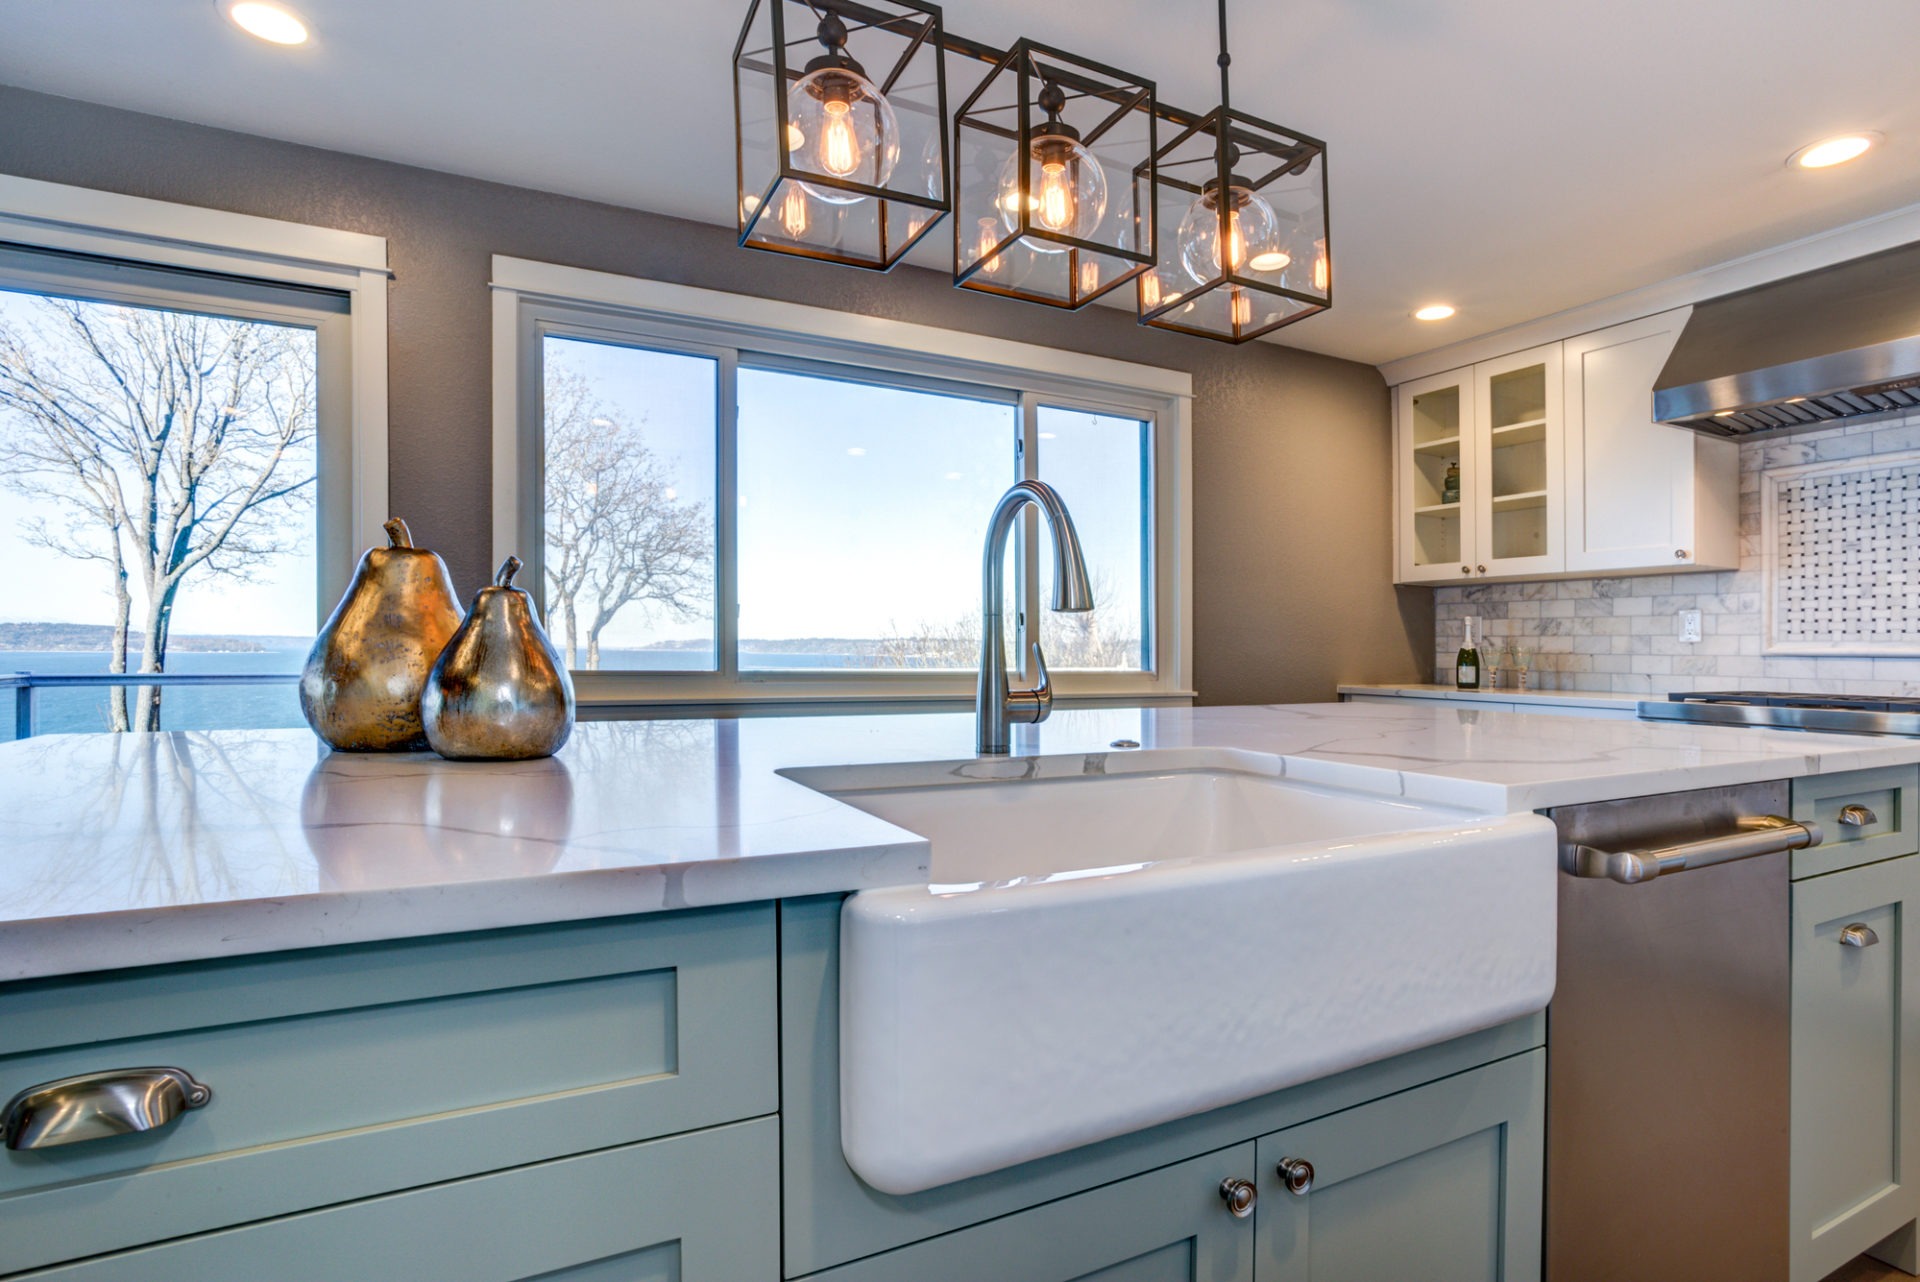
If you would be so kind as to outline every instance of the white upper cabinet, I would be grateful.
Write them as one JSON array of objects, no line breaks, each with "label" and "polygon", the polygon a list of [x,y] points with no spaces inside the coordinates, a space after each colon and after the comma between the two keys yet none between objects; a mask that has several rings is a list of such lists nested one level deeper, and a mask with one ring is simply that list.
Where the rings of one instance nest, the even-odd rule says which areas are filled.
[{"label": "white upper cabinet", "polygon": [[1564,345],[1567,461],[1567,570],[1577,572],[1738,568],[1738,444],[1655,422],[1652,416],[1652,388],[1691,310],[1683,308],[1567,340]]},{"label": "white upper cabinet", "polygon": [[[1652,387],[1691,309],[1681,309],[1400,385],[1396,390],[1397,582],[1420,583],[1530,579],[1620,573],[1738,568],[1738,446],[1653,421]],[[1459,467],[1458,498],[1451,502],[1446,472]]]},{"label": "white upper cabinet", "polygon": [[[1402,385],[1396,397],[1399,548],[1399,581],[1412,583],[1543,576],[1564,570],[1561,345],[1552,345]],[[1457,489],[1449,484],[1449,473],[1457,469]]]}]

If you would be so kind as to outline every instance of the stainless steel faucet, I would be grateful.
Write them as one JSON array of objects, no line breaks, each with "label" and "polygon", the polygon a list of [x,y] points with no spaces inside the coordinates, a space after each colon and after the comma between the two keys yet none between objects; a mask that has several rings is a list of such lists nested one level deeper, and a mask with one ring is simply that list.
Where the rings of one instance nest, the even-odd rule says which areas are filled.
[{"label": "stainless steel faucet", "polygon": [[1053,695],[1040,644],[1036,639],[1031,646],[1039,684],[1032,690],[1010,690],[1004,646],[1003,593],[1003,562],[1007,541],[1020,510],[1030,502],[1040,510],[1050,528],[1054,557],[1052,609],[1059,612],[1087,612],[1095,606],[1078,537],[1069,514],[1056,489],[1038,480],[1025,480],[1011,487],[998,502],[991,517],[984,550],[982,652],[976,699],[976,748],[981,755],[1009,753],[1009,724],[1015,720],[1038,724],[1049,716]]}]

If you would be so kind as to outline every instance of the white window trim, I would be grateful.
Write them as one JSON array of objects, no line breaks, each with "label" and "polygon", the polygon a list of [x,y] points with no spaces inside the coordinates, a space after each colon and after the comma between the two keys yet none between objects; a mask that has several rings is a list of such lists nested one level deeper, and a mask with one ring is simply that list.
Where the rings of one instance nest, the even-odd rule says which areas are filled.
[{"label": "white window trim", "polygon": [[[526,553],[540,518],[538,466],[526,466],[539,426],[538,351],[528,339],[555,312],[597,312],[632,335],[650,328],[685,345],[707,338],[716,345],[777,353],[802,348],[816,358],[989,387],[1021,387],[1069,405],[1133,409],[1148,401],[1156,420],[1154,451],[1154,670],[1149,673],[1068,672],[1055,675],[1062,702],[1186,702],[1192,699],[1191,375],[1178,371],[930,326],[496,255],[493,259],[494,560]],[[576,684],[582,703],[669,703],[720,707],[856,700],[895,705],[972,700],[971,676],[878,673],[740,677],[725,673],[577,672]],[[725,458],[717,460],[723,492],[730,483]],[[980,513],[982,537],[990,513]]]},{"label": "white window trim", "polygon": [[386,543],[381,527],[388,514],[387,241],[381,237],[0,174],[0,243],[325,289],[348,295],[351,463],[346,477],[352,528],[343,535],[350,554],[330,557],[332,582],[322,584],[322,613],[346,588],[357,548]]}]

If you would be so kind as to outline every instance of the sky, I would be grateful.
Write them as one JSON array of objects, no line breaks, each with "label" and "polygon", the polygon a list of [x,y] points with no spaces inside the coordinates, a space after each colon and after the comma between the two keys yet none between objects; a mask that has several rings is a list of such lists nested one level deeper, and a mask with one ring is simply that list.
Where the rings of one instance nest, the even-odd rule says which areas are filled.
[{"label": "sky", "polygon": [[[318,562],[314,509],[288,514],[295,553],[278,557],[260,568],[257,582],[247,583],[201,574],[188,579],[177,600],[173,626],[174,634],[311,636],[317,627]],[[0,484],[0,563],[7,566],[7,591],[0,594],[0,622],[50,621],[106,624],[112,621],[111,581],[107,567],[99,562],[78,560],[28,543],[23,532],[38,518],[57,531],[67,525],[63,504],[28,499]],[[40,303],[32,295],[0,290],[0,324],[16,328],[35,326]],[[17,422],[0,412],[0,432],[19,431]],[[134,607],[136,622],[145,604],[137,591]],[[311,474],[310,455],[304,469]]]},{"label": "sky", "polygon": [[[1016,479],[1017,406],[757,368],[739,373],[740,632],[744,638],[880,637],[925,623],[950,624],[979,612],[982,541],[994,503]],[[1047,409],[1040,425],[1040,474],[1061,489],[1096,577],[1110,586],[1115,611],[1139,613],[1143,425],[1134,420]],[[669,462],[681,494],[713,494],[716,365],[708,358],[550,337],[549,361],[584,375],[610,416],[641,424],[649,445]],[[611,645],[707,635],[710,621],[685,622],[634,612],[609,629]]]}]

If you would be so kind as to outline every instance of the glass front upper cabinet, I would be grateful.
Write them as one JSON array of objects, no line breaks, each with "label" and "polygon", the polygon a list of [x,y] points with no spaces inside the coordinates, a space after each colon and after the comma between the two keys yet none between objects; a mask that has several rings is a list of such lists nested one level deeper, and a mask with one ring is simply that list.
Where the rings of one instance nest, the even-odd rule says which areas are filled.
[{"label": "glass front upper cabinet", "polygon": [[1399,582],[1435,582],[1528,577],[1558,573],[1564,569],[1563,522],[1561,356],[1556,344],[1401,385],[1397,400],[1400,525]]}]

